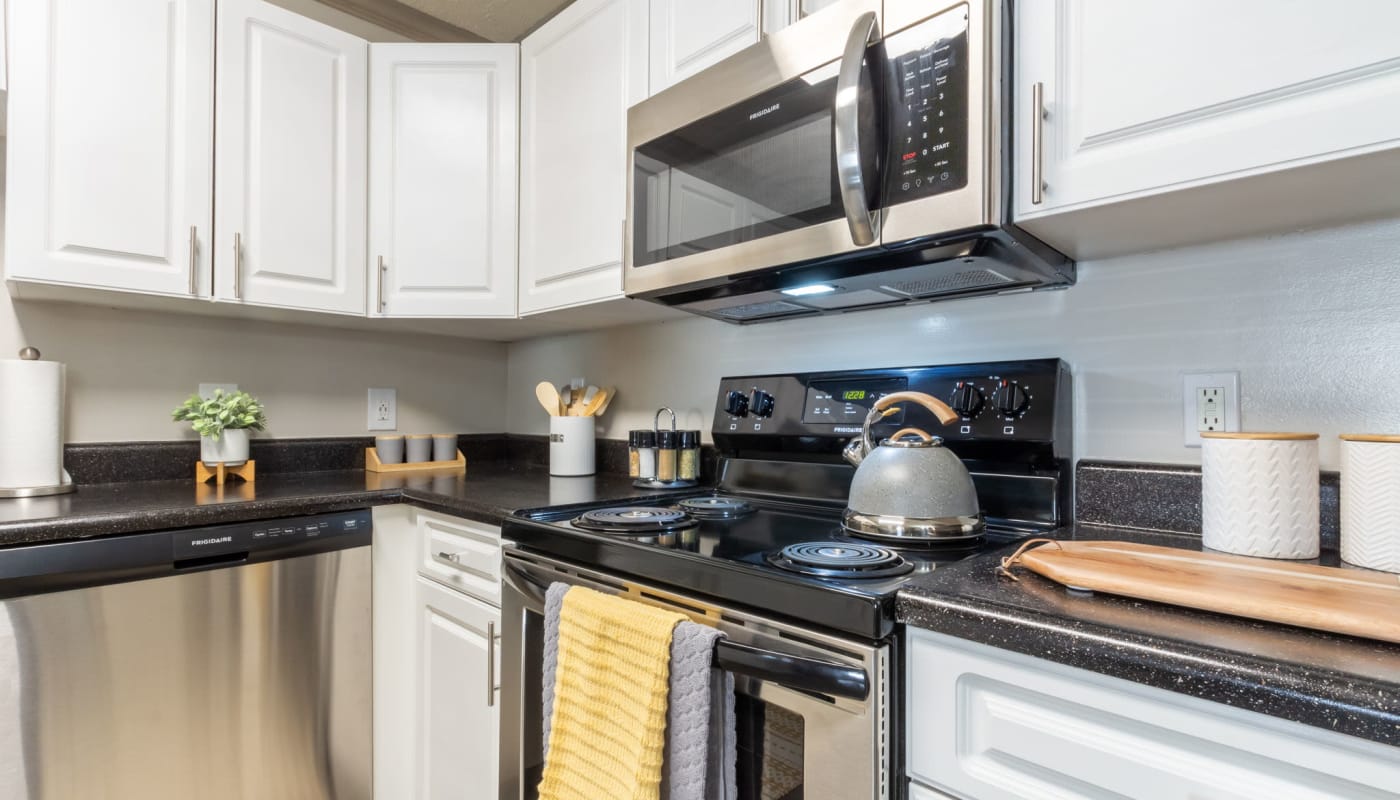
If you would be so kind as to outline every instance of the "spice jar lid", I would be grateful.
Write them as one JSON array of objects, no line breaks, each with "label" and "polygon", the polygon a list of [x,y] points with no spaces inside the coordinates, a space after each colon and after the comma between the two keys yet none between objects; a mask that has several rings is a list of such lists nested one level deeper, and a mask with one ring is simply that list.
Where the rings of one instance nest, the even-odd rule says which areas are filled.
[{"label": "spice jar lid", "polygon": [[696,430],[686,430],[680,432],[679,446],[683,449],[694,449],[699,447],[700,439],[700,431]]},{"label": "spice jar lid", "polygon": [[656,446],[656,431],[648,429],[632,430],[629,437],[630,444],[637,447],[651,448]]},{"label": "spice jar lid", "polygon": [[680,432],[672,430],[662,430],[656,432],[657,438],[657,446],[662,449],[676,449]]}]

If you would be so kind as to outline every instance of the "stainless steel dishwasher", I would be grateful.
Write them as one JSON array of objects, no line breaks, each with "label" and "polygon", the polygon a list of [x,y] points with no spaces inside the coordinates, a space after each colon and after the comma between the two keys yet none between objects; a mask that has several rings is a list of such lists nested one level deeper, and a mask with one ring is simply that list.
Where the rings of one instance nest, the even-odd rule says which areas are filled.
[{"label": "stainless steel dishwasher", "polygon": [[359,511],[11,548],[0,554],[0,798],[193,798],[367,798],[371,796],[371,516]]}]

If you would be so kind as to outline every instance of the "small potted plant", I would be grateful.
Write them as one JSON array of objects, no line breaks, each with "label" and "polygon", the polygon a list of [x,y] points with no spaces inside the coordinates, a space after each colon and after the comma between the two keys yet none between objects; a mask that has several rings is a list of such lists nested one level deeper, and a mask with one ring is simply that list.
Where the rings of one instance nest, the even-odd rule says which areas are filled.
[{"label": "small potted plant", "polygon": [[249,457],[249,430],[264,431],[267,422],[263,406],[257,399],[242,391],[230,393],[218,388],[210,398],[202,398],[197,394],[193,395],[172,412],[172,419],[177,422],[186,421],[191,422],[191,428],[201,436],[201,460],[208,466],[238,466],[247,462]]}]

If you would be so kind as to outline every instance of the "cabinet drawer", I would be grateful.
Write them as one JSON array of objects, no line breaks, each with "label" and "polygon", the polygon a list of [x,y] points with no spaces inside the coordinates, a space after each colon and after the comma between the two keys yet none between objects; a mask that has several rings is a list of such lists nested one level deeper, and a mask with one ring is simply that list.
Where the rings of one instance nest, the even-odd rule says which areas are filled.
[{"label": "cabinet drawer", "polygon": [[995,800],[1015,798],[1107,798],[1223,800],[1227,798],[1393,798],[1400,783],[1400,750],[1320,729],[937,634],[910,630],[907,766],[912,779],[961,797]]},{"label": "cabinet drawer", "polygon": [[501,532],[499,527],[420,510],[415,514],[420,549],[419,570],[420,574],[487,602],[500,605]]}]

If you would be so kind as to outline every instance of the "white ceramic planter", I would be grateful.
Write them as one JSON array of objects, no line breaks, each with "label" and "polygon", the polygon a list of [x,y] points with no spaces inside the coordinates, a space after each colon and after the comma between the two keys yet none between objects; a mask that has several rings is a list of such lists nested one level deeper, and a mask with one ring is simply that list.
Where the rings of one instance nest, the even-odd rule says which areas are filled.
[{"label": "white ceramic planter", "polygon": [[222,463],[227,467],[240,466],[249,460],[249,432],[246,428],[237,430],[225,430],[217,441],[207,437],[201,438],[201,459],[206,466],[212,467]]},{"label": "white ceramic planter", "polygon": [[1366,435],[1343,435],[1341,443],[1341,488],[1340,492],[1341,554],[1344,561],[1367,568],[1400,573],[1400,436]]},{"label": "white ceramic planter", "polygon": [[1202,524],[1204,547],[1240,555],[1285,559],[1314,559],[1320,552],[1319,511],[1319,470],[1317,434],[1295,433],[1202,433]]}]

